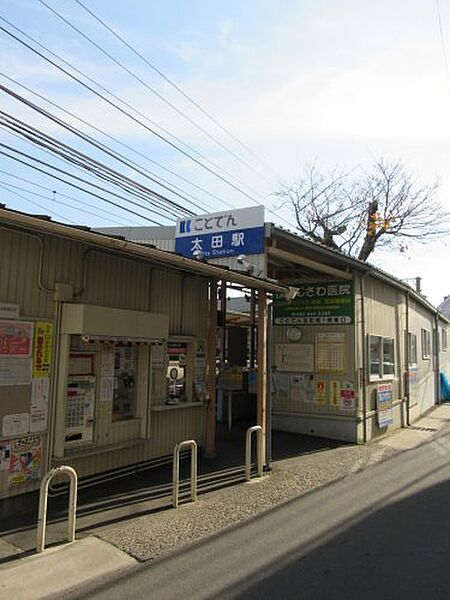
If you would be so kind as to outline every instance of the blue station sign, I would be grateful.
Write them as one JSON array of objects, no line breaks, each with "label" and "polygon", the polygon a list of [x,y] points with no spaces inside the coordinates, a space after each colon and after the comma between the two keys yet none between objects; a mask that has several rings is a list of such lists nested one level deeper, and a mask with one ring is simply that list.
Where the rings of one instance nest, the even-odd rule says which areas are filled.
[{"label": "blue station sign", "polygon": [[242,254],[251,255],[264,253],[264,206],[255,207],[212,213],[205,215],[199,215],[186,219],[179,219],[176,225],[175,252],[190,258],[217,258],[233,256]]}]

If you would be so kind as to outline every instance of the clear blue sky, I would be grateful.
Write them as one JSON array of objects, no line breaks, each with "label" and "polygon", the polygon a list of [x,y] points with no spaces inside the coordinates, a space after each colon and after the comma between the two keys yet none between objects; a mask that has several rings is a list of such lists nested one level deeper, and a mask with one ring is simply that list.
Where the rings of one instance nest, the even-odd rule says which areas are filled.
[{"label": "clear blue sky", "polygon": [[[134,106],[233,175],[238,186],[275,208],[280,204],[273,195],[280,183],[293,181],[305,163],[317,160],[323,167],[365,165],[382,155],[404,160],[423,182],[441,178],[441,201],[450,209],[448,176],[450,121],[449,117],[450,83],[446,63],[450,30],[450,0],[412,0],[405,2],[358,0],[272,1],[176,2],[86,0],[86,4],[207,109],[262,158],[272,169],[261,165],[106,32],[72,0],[47,2],[222,142],[234,150],[264,176],[260,177],[222,150],[64,24],[36,0],[2,0],[2,15]],[[108,107],[0,32],[0,70],[100,127],[170,169],[208,190],[201,192],[139,158],[134,158],[195,195],[201,204],[212,211],[222,207],[213,194],[234,206],[249,206],[249,200]],[[375,254],[374,262],[401,277],[424,276],[424,289],[436,303],[450,290],[440,274],[438,262],[449,261],[449,247],[441,243],[425,251],[412,246],[401,256]],[[44,212],[89,225],[116,225],[118,220],[144,224],[137,217],[121,215],[115,208],[106,216],[100,204],[90,200],[96,216],[55,203],[51,198],[38,199],[19,191],[28,201],[0,188],[8,206],[31,212]],[[2,96],[2,107],[113,166],[105,157]],[[51,189],[79,197],[67,187],[0,157],[0,169],[26,177]],[[1,141],[38,155],[38,151],[1,131]],[[287,208],[277,211],[281,218],[293,222]],[[445,51],[442,47],[437,8],[441,14]],[[0,184],[14,180],[0,173]],[[273,214],[266,213],[266,220],[276,220]],[[0,77],[0,82],[20,90]],[[44,208],[30,204],[31,199]]]}]

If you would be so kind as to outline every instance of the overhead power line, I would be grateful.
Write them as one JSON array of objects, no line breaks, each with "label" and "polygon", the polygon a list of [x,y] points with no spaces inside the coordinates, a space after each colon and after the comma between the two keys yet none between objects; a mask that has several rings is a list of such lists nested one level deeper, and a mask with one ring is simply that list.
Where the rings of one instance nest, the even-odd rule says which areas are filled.
[{"label": "overhead power line", "polygon": [[[142,206],[146,210],[150,210],[163,218],[167,218],[167,213],[175,219],[179,216],[173,213],[173,208],[169,208],[163,200],[164,198],[138,183],[80,152],[64,144],[24,123],[0,110],[0,125],[14,131],[30,141],[60,156],[69,162],[85,169],[91,173],[102,179],[120,187],[126,191],[151,205],[151,209]],[[189,214],[189,211],[182,210],[181,214]],[[167,211],[162,214],[160,210]]]},{"label": "overhead power line", "polygon": [[[187,197],[158,182],[154,177],[150,176],[141,169],[133,164],[124,157],[105,145],[86,134],[49,112],[28,100],[7,87],[0,84],[0,89],[28,107],[77,136],[118,161],[140,174],[154,183],[156,183],[168,191],[182,199],[185,200],[201,210],[207,210],[202,206],[194,203]],[[157,198],[162,200],[171,206],[185,212],[193,214],[190,210],[152,190],[151,193]],[[146,192],[151,191],[147,188],[142,187],[142,190]]]},{"label": "overhead power line", "polygon": [[[99,133],[115,143],[132,152],[136,155],[149,162],[187,184],[204,193],[232,209],[233,207],[230,203],[201,186],[172,170],[168,168],[136,149],[108,133],[106,131],[91,123],[39,93],[13,78],[0,71],[0,76],[24,90],[54,107],[65,114],[70,116],[79,122]],[[192,195],[185,190],[142,166],[128,158],[128,160],[133,164],[148,172],[152,176],[156,177],[164,183],[171,186],[175,189],[182,192],[193,200],[199,202],[198,198]]]},{"label": "overhead power line", "polygon": [[[0,173],[12,178],[29,184],[40,189],[55,195],[59,198],[60,197],[66,198],[73,201],[74,203],[91,208],[92,205],[80,199],[57,190],[39,184],[34,181],[0,169]],[[117,221],[114,219],[118,217],[117,213],[113,213],[109,211],[102,209],[101,217],[107,216],[109,221],[113,222],[119,225],[123,225],[123,221]],[[83,209],[78,208],[75,204],[66,204],[75,210],[86,212],[88,212]],[[135,222],[129,222],[133,225],[139,225]],[[20,189],[25,189],[18,186],[14,186]],[[9,182],[6,183],[11,186],[13,186]],[[34,193],[29,190],[26,190],[30,193]],[[41,195],[44,197],[48,198],[48,196]]]},{"label": "overhead power line", "polygon": [[80,0],[74,0],[80,6],[113,35],[117,39],[128,48],[131,52],[137,56],[155,72],[161,77],[171,86],[176,90],[189,102],[194,106],[213,123],[229,136],[260,163],[265,168],[269,169],[274,175],[278,177],[278,175],[267,162],[260,158],[254,151],[227,128],[223,125],[197,101],[180,87],[142,54],[138,51],[126,40]]},{"label": "overhead power line", "polygon": [[85,184],[89,185],[106,193],[119,198],[130,204],[137,206],[142,210],[142,206],[135,202],[127,198],[112,192],[74,175],[66,171],[55,166],[40,160],[26,153],[24,153],[5,144],[0,143],[0,147],[6,148],[12,152],[20,155],[29,160],[22,159],[3,150],[0,150],[0,154],[4,155],[13,160],[70,186],[91,196],[99,199],[122,210],[126,211],[138,217],[155,225],[162,226],[163,224],[142,214],[142,212],[138,212],[123,205],[101,196],[95,192],[86,189],[51,172],[49,172],[29,162],[31,160],[52,169],[59,173],[70,177]]},{"label": "overhead power line", "polygon": [[[39,208],[47,213],[48,211],[48,207],[45,207],[38,203],[25,197],[16,191],[11,191],[8,186],[1,182],[0,183],[0,187],[10,193],[11,193],[27,202]],[[52,213],[61,219],[74,225],[77,224],[73,221],[52,210]]]},{"label": "overhead power line", "polygon": [[[252,202],[258,205],[261,204],[255,198],[224,177],[190,154],[147,125],[119,106],[107,98],[102,94],[56,63],[5,28],[0,25],[0,30],[4,31],[5,33],[32,52],[62,72],[108,104],[157,137],[186,157],[221,181],[247,198]],[[7,21],[2,17],[0,17],[3,21]],[[269,212],[273,211],[267,208]]]},{"label": "overhead power line", "polygon": [[214,143],[229,154],[252,172],[267,182],[267,178],[264,176],[245,160],[243,159],[227,146],[211,134],[188,115],[167,99],[140,77],[96,42],[67,19],[59,12],[43,0],[39,0],[39,2],[72,29],[75,31],[104,55],[108,58],[137,81],[180,116],[182,117]]}]

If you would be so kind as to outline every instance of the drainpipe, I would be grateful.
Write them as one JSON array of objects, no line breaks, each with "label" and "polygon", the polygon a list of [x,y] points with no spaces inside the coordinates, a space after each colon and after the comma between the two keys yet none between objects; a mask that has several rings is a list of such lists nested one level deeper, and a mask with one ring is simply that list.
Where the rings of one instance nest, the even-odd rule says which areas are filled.
[{"label": "drainpipe", "polygon": [[409,295],[406,291],[405,296],[406,311],[405,320],[406,333],[405,348],[405,383],[406,405],[406,424],[409,428],[410,424],[410,390],[409,367],[410,361],[409,322]]},{"label": "drainpipe", "polygon": [[434,348],[434,359],[435,381],[435,392],[436,404],[441,404],[440,383],[440,374],[439,337],[439,326],[438,315],[436,312],[434,317],[435,323]]},{"label": "drainpipe", "polygon": [[361,327],[362,349],[362,377],[361,379],[362,387],[363,427],[363,442],[367,443],[367,392],[366,387],[367,375],[367,344],[366,337],[365,314],[365,307],[364,278],[366,275],[365,273],[360,276],[360,286],[361,308]]}]

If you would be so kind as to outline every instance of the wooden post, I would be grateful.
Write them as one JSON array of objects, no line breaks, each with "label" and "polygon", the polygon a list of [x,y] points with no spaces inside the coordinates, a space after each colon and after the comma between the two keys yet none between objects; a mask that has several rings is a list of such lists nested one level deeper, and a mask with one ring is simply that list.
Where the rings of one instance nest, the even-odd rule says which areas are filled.
[{"label": "wooden post", "polygon": [[207,346],[207,396],[208,400],[206,420],[206,457],[213,457],[215,453],[216,408],[216,359],[217,337],[217,280],[211,280],[210,283],[208,331]]},{"label": "wooden post", "polygon": [[266,446],[267,422],[266,406],[267,400],[267,378],[268,374],[267,369],[267,298],[265,290],[258,289],[258,341],[257,350],[258,354],[257,373],[257,424],[261,426],[263,431],[263,464],[266,464],[265,450]]}]

